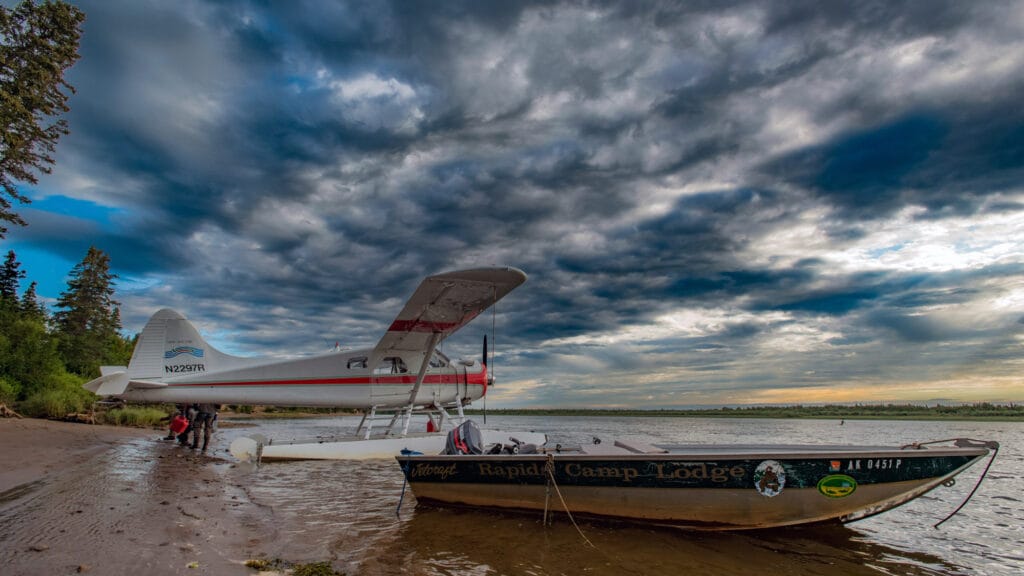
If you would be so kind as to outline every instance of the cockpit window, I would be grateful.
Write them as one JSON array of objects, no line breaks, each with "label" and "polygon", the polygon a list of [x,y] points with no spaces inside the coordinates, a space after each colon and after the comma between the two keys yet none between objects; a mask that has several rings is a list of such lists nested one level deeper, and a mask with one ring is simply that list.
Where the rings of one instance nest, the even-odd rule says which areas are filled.
[{"label": "cockpit window", "polygon": [[430,361],[429,366],[433,368],[440,368],[445,367],[449,365],[449,361],[447,357],[442,354],[438,352],[434,352],[432,356]]},{"label": "cockpit window", "polygon": [[365,369],[367,366],[367,357],[363,356],[353,357],[348,359],[347,364],[347,369]]},{"label": "cockpit window", "polygon": [[407,373],[408,369],[404,361],[399,357],[385,357],[374,371],[374,374],[400,374]]}]

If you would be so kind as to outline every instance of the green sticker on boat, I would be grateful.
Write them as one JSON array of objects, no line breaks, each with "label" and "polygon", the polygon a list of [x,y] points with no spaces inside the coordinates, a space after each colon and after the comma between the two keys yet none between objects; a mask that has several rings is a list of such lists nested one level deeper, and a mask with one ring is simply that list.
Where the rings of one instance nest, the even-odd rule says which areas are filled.
[{"label": "green sticker on boat", "polygon": [[857,484],[856,480],[848,475],[840,474],[834,474],[825,477],[820,480],[817,485],[818,491],[823,495],[830,498],[842,498],[850,495],[856,490]]}]

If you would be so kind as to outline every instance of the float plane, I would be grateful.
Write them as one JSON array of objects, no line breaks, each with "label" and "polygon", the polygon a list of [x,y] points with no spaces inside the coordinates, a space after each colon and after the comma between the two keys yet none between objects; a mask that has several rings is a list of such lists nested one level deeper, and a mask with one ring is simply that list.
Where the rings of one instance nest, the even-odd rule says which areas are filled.
[{"label": "float plane", "polygon": [[[337,351],[300,359],[275,359],[238,357],[221,352],[206,342],[183,314],[164,308],[150,318],[139,338],[128,366],[102,366],[100,377],[84,384],[85,388],[101,396],[142,403],[201,403],[348,408],[363,411],[363,418],[353,438],[340,442],[283,445],[242,438],[232,443],[232,454],[247,459],[390,457],[403,448],[442,446],[443,436],[408,433],[413,413],[428,413],[428,429],[442,431],[450,424],[447,409],[456,408],[459,420],[463,419],[463,406],[483,397],[492,381],[487,370],[487,344],[485,336],[482,360],[451,360],[437,348],[443,341],[525,281],[527,274],[515,268],[503,267],[446,272],[424,279],[382,337],[373,348]],[[373,438],[374,421],[389,418],[387,426]],[[525,442],[543,444],[543,436],[524,432]],[[430,436],[430,442],[415,443],[412,438]],[[499,442],[509,438],[498,431]]]}]

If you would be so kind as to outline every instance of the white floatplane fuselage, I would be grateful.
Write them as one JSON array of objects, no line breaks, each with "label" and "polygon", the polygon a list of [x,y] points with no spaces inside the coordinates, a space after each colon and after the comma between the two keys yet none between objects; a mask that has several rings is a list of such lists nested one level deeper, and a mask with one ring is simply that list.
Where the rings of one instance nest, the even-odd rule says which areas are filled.
[{"label": "white floatplane fuselage", "polygon": [[[460,401],[465,404],[483,397],[487,390],[487,370],[480,360],[451,360],[439,351],[434,351],[416,396],[410,399],[410,392],[417,380],[417,374],[410,371],[409,366],[420,364],[420,358],[398,355],[384,357],[373,371],[366,368],[373,349],[345,350],[307,358],[270,362],[258,362],[246,367],[246,358],[214,359],[220,369],[212,369],[208,362],[219,354],[207,347],[198,358],[188,352],[179,352],[160,367],[167,375],[159,380],[160,386],[149,387],[137,386],[123,392],[118,397],[130,402],[210,403],[349,408],[353,409],[382,408],[404,408],[412,402],[418,406],[431,405],[453,406]],[[172,322],[186,321],[171,310],[163,310],[150,321],[166,318]],[[175,347],[197,349],[191,343]],[[191,339],[180,339],[184,342],[195,342]]]},{"label": "white floatplane fuselage", "polygon": [[292,359],[243,358],[224,353],[211,346],[182,314],[169,309],[158,310],[150,319],[139,338],[128,366],[101,366],[101,376],[83,385],[99,395],[140,402],[196,402],[290,406],[325,406],[354,409],[459,406],[483,397],[489,384],[485,357],[479,361],[451,361],[437,348],[447,338],[526,280],[526,275],[518,269],[507,267],[456,271],[426,277],[373,348],[332,352],[317,356]]},{"label": "white floatplane fuselage", "polygon": [[[128,366],[103,366],[100,377],[83,386],[101,396],[142,403],[198,403],[350,408],[364,411],[364,422],[357,431],[358,438],[369,440],[379,411],[395,413],[383,434],[392,435],[401,414],[401,436],[407,435],[413,412],[426,412],[438,431],[448,424],[447,409],[456,408],[461,419],[463,406],[485,396],[489,384],[486,339],[481,360],[451,360],[438,349],[442,342],[526,280],[525,272],[509,267],[454,271],[430,276],[423,280],[377,344],[371,348],[337,351],[316,356],[293,359],[242,358],[221,352],[205,341],[194,326],[182,314],[166,308],[153,314],[139,337]],[[335,457],[345,457],[351,448],[339,443]]]}]

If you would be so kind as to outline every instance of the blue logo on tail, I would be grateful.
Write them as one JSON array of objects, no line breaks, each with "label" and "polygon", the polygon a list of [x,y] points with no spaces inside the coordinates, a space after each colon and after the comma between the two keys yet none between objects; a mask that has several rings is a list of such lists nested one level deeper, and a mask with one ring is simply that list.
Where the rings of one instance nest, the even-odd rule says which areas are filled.
[{"label": "blue logo on tail", "polygon": [[165,352],[165,359],[169,359],[174,358],[182,354],[187,354],[197,358],[203,358],[204,354],[204,349],[187,346],[179,346]]}]

